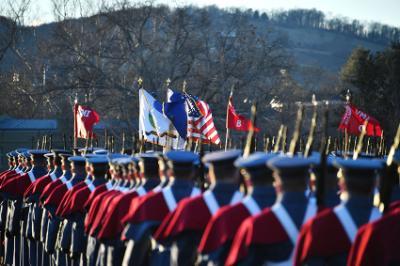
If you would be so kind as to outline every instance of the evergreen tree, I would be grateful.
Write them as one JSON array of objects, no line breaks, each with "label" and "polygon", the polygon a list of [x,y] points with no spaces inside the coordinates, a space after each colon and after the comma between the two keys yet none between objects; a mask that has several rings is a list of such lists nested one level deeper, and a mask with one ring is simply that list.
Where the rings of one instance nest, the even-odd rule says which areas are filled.
[{"label": "evergreen tree", "polygon": [[381,121],[385,130],[392,134],[400,118],[400,108],[399,104],[400,100],[400,47],[399,43],[395,43],[383,51],[375,54],[368,50],[363,48],[355,48],[345,65],[342,68],[340,76],[346,88],[350,87],[354,89],[354,95],[353,100],[358,106],[377,118]]}]

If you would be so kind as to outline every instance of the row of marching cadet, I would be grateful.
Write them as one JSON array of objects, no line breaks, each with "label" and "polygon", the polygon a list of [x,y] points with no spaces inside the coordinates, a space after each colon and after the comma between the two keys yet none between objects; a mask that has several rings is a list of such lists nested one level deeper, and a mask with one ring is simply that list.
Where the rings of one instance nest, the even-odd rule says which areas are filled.
[{"label": "row of marching cadet", "polygon": [[[9,168],[0,174],[1,212],[0,223],[1,249],[1,265],[91,265],[347,265],[400,265],[400,197],[399,178],[400,152],[390,154],[396,170],[389,197],[391,203],[384,215],[374,204],[374,198],[380,188],[382,177],[387,174],[386,159],[360,155],[358,159],[349,159],[344,152],[326,156],[324,180],[319,192],[315,190],[322,158],[316,151],[309,156],[256,152],[244,157],[241,150],[213,151],[200,158],[198,154],[188,151],[148,152],[132,155],[112,153],[99,147],[73,150],[37,150],[17,149],[8,153]],[[320,199],[318,205],[316,198],[318,192]]]}]

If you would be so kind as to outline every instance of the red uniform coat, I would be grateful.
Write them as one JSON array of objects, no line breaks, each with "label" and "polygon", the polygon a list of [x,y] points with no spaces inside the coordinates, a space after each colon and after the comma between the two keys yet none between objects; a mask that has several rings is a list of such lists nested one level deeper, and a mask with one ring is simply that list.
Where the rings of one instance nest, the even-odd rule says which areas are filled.
[{"label": "red uniform coat", "polygon": [[36,193],[41,194],[41,193],[46,185],[52,181],[52,180],[48,174],[45,175],[39,178],[32,183],[31,184],[25,192],[24,195],[25,199],[26,198]]},{"label": "red uniform coat", "polygon": [[0,173],[0,178],[5,174],[7,174],[11,171],[15,171],[13,170],[8,169],[3,171]]},{"label": "red uniform coat", "polygon": [[94,222],[102,204],[104,198],[110,196],[108,195],[113,195],[117,192],[114,190],[106,190],[102,192],[101,192],[95,197],[94,198],[91,204],[89,209],[87,210],[87,214],[85,220],[85,231],[88,235],[90,233],[90,229],[91,229]]},{"label": "red uniform coat", "polygon": [[[162,222],[167,216],[171,212],[176,208],[178,202],[175,199],[170,187],[166,187],[160,191],[154,192],[154,190],[141,197],[137,197],[136,199],[132,200],[130,208],[128,214],[124,216],[122,220],[124,225],[128,223],[140,223],[146,221],[153,221]],[[193,188],[190,196],[199,191],[197,188]],[[124,234],[121,237],[122,240],[126,240]]]},{"label": "red uniform coat", "polygon": [[[169,209],[167,205],[161,192],[155,192],[151,191],[145,195],[141,197],[137,197],[136,199],[132,201],[128,213],[123,217],[122,221],[124,225],[130,223],[137,223],[142,222],[146,220],[152,220],[161,221],[169,213]],[[158,211],[153,211],[156,209]]]},{"label": "red uniform coat", "polygon": [[167,238],[175,236],[182,232],[186,230],[203,230],[212,216],[201,195],[194,198],[185,198],[178,204],[176,209],[172,212],[164,219],[154,235],[154,238],[159,241]]},{"label": "red uniform coat", "polygon": [[63,198],[61,203],[58,207],[56,211],[57,216],[61,217],[65,217],[64,214],[67,205],[68,205],[71,198],[74,193],[75,193],[85,186],[86,186],[86,184],[83,180],[82,182],[80,182],[74,186],[69,190],[68,190]]},{"label": "red uniform coat", "polygon": [[3,185],[6,181],[19,175],[25,174],[23,172],[19,173],[18,173],[14,170],[13,170],[9,172],[4,174],[0,177],[0,189],[1,189]]},{"label": "red uniform coat", "polygon": [[18,196],[22,197],[30,185],[30,184],[36,180],[32,172],[28,172],[21,175],[17,175],[10,177],[12,178],[7,178],[2,185],[0,189],[3,193],[4,192],[8,193],[14,196]]},{"label": "red uniform coat", "polygon": [[[244,202],[239,203],[231,206],[225,206],[220,208],[212,218],[208,224],[204,232],[198,248],[199,253],[209,253],[215,251],[229,241],[232,241],[239,227],[244,220],[250,216],[258,214],[261,210],[259,208],[257,204],[254,206],[249,206],[242,203]],[[247,196],[243,201],[250,201]]]},{"label": "red uniform coat", "polygon": [[127,213],[130,207],[132,201],[140,195],[135,191],[131,191],[114,198],[111,203],[106,213],[103,221],[102,226],[97,236],[98,239],[112,239],[120,236],[124,228],[122,221],[123,216]]},{"label": "red uniform coat", "polygon": [[295,258],[295,265],[301,265],[306,262],[307,259],[314,257],[328,257],[340,254],[347,253],[351,247],[351,243],[341,223],[332,209],[328,209],[323,211],[304,225],[303,226],[298,239]]},{"label": "red uniform coat", "polygon": [[44,202],[55,188],[59,185],[63,183],[62,182],[60,179],[55,179],[57,180],[52,181],[45,186],[41,194],[40,199],[41,202]]},{"label": "red uniform coat", "polygon": [[61,213],[63,217],[73,214],[71,213],[80,212],[84,213],[85,209],[84,208],[84,204],[87,198],[89,197],[92,190],[85,184],[86,185],[81,185],[79,189],[74,192],[76,193],[71,194],[70,198],[66,204],[65,208]]},{"label": "red uniform coat", "polygon": [[362,266],[377,265],[400,265],[400,254],[399,250],[400,244],[400,210],[396,210],[386,215],[380,219],[372,223],[368,223],[360,228],[357,234],[356,239],[351,249],[347,264],[353,266],[364,265]]},{"label": "red uniform coat", "polygon": [[112,186],[108,187],[107,183],[105,184],[103,184],[95,188],[95,190],[91,193],[89,197],[86,201],[84,205],[85,210],[88,211],[89,211],[90,207],[91,207],[92,203],[97,196],[102,193],[111,189]]},{"label": "red uniform coat", "polygon": [[92,223],[90,228],[85,228],[85,230],[89,231],[89,235],[95,236],[96,232],[96,229],[102,226],[102,222],[105,216],[105,214],[112,200],[117,196],[122,194],[122,192],[117,190],[112,190],[108,193],[103,195],[103,197],[98,197],[95,199],[99,198],[99,203],[100,201],[99,207],[97,213],[96,211],[93,219],[92,217]]},{"label": "red uniform coat", "polygon": [[[164,220],[154,235],[155,239],[160,240],[175,236],[187,230],[191,230],[203,232],[211,218],[218,210],[220,208],[212,192],[213,191],[208,191],[201,195],[191,198],[184,199],[178,204],[176,209]],[[235,197],[236,193],[234,193]]]},{"label": "red uniform coat", "polygon": [[16,170],[7,170],[3,171],[0,175],[0,185],[2,181],[3,183],[3,178],[7,178],[5,177],[17,174]]},{"label": "red uniform coat", "polygon": [[68,189],[65,183],[61,183],[53,189],[51,193],[49,195],[44,202],[44,206],[49,205],[53,205],[57,207],[59,206]]},{"label": "red uniform coat", "polygon": [[283,242],[290,240],[285,230],[278,219],[270,208],[263,210],[260,214],[245,219],[239,228],[236,234],[232,244],[231,249],[228,256],[226,261],[226,265],[232,265],[236,264],[239,260],[243,259],[248,253],[249,247],[254,244],[271,244]]}]

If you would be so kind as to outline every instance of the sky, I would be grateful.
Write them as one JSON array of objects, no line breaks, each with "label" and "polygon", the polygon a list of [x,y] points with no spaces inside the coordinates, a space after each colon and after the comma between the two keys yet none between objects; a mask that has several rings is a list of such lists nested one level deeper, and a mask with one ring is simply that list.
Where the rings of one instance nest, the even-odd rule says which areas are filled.
[{"label": "sky", "polygon": [[[211,5],[216,5],[223,8],[229,7],[250,8],[262,11],[269,11],[282,9],[305,8],[315,8],[324,12],[329,17],[333,16],[346,17],[353,19],[357,19],[363,22],[379,22],[384,24],[388,24],[392,26],[400,27],[400,0],[310,0],[175,0],[171,1],[165,0],[157,0],[158,3],[168,4],[174,7],[187,4],[192,4],[200,6]],[[32,4],[32,12],[26,22],[27,24],[34,25],[40,24],[44,22],[49,22],[54,20],[52,13],[52,4],[51,0],[31,0]],[[92,0],[99,3],[101,0]],[[4,4],[6,0],[0,0]]]}]

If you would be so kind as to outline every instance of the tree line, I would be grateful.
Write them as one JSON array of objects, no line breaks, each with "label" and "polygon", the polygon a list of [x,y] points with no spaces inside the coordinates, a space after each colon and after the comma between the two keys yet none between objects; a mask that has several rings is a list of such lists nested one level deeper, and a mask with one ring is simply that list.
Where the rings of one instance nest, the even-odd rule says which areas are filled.
[{"label": "tree line", "polygon": [[315,9],[293,9],[285,11],[273,11],[268,14],[264,12],[260,15],[260,11],[253,11],[250,9],[245,12],[250,16],[253,16],[254,19],[258,19],[268,21],[272,24],[294,27],[302,27],[318,29],[330,31],[348,35],[374,42],[382,44],[389,44],[392,42],[400,41],[400,30],[399,28],[375,22],[369,23],[364,23],[358,20],[341,17],[327,18],[323,12]]},{"label": "tree line", "polygon": [[351,89],[354,94],[354,100],[356,104],[365,110],[370,114],[375,116],[383,124],[383,128],[386,129],[388,135],[394,135],[396,123],[399,123],[400,113],[400,89],[400,43],[394,43],[383,51],[374,53],[367,49],[361,47],[354,49],[346,64],[342,68],[340,76],[344,86]]}]

